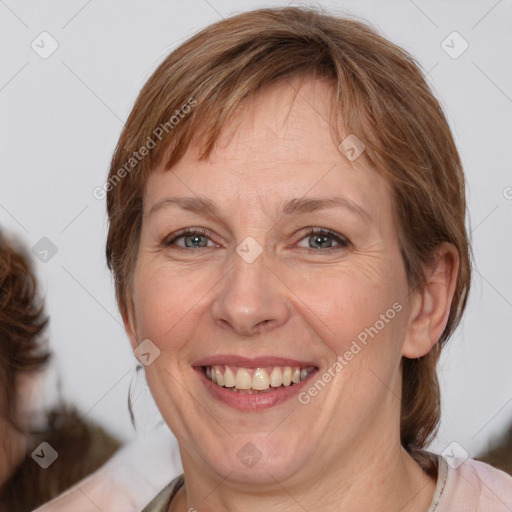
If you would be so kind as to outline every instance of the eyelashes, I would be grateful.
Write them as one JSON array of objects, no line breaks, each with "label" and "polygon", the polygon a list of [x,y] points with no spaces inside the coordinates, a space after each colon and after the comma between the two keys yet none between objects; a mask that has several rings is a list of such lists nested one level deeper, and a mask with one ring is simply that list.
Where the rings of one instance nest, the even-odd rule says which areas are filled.
[{"label": "eyelashes", "polygon": [[[206,247],[206,245],[198,246],[194,246],[190,241],[195,239],[196,243],[199,238],[210,239],[211,237],[204,228],[191,228],[189,229],[181,230],[174,234],[170,235],[164,242],[164,246],[170,247],[174,245],[185,248],[189,247],[194,249]],[[177,244],[176,242],[183,239],[184,245]],[[189,240],[189,243],[187,245],[187,240]],[[218,246],[217,244],[214,245]]]},{"label": "eyelashes", "polygon": [[[310,227],[299,233],[296,238],[297,246],[313,252],[329,252],[333,250],[346,249],[352,244],[345,236],[325,228]],[[164,241],[163,245],[168,248],[177,248],[185,250],[196,250],[205,249],[213,247],[222,247],[222,245],[216,243],[212,240],[216,235],[203,228],[197,227],[181,230],[168,236]],[[300,243],[305,241],[308,243],[306,247]]]},{"label": "eyelashes", "polygon": [[[335,232],[328,229],[322,228],[308,228],[308,230],[301,239],[301,241],[305,239],[316,239],[313,243],[320,243],[320,245],[326,244],[326,240],[331,240],[336,242],[339,246],[343,248],[347,248],[350,244],[349,240],[345,237]],[[311,249],[316,250],[323,248],[321,247],[315,248],[310,246]],[[326,249],[331,249],[336,248],[331,246]]]}]

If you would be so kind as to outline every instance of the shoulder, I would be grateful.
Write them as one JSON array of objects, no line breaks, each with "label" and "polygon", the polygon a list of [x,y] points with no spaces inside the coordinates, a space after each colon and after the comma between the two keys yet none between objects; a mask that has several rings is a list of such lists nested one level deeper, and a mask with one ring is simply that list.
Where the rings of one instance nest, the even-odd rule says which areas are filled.
[{"label": "shoulder", "polygon": [[136,439],[124,447],[110,459],[107,463],[66,492],[37,510],[37,512],[87,512],[91,510],[91,502],[95,503],[102,510],[112,512],[132,512],[141,510],[166,484],[182,472],[177,443],[175,439],[167,429],[162,429],[149,435]]},{"label": "shoulder", "polygon": [[166,512],[177,493],[184,483],[184,475],[182,474],[177,477],[153,498],[153,500],[145,506],[142,512]]},{"label": "shoulder", "polygon": [[443,464],[446,469],[445,477],[437,506],[434,512],[446,512],[456,510],[462,510],[469,512],[509,512],[512,508],[512,476],[485,463],[471,459],[467,459],[462,462],[458,460],[451,460],[440,457],[440,469]]}]

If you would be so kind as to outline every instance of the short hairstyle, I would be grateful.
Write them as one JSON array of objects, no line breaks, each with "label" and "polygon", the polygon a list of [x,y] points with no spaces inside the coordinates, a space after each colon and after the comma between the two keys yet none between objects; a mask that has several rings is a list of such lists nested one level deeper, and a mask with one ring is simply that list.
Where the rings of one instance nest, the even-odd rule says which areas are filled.
[{"label": "short hairstyle", "polygon": [[124,317],[131,312],[131,282],[136,261],[142,218],[145,183],[152,170],[164,160],[166,170],[176,164],[191,145],[199,148],[201,160],[209,157],[225,125],[261,90],[282,80],[309,76],[326,81],[332,86],[330,127],[336,145],[348,134],[355,134],[366,146],[362,157],[391,184],[393,196],[393,213],[410,291],[424,287],[429,266],[434,262],[437,250],[443,242],[453,243],[459,253],[460,265],[447,325],[435,347],[420,359],[402,359],[401,444],[412,454],[428,444],[437,431],[440,418],[440,396],[436,367],[442,348],[460,321],[468,297],[471,270],[469,242],[465,227],[465,181],[460,158],[442,108],[432,93],[417,62],[406,52],[380,35],[367,24],[356,19],[336,17],[317,9],[288,7],[257,10],[240,14],[209,26],[185,42],[167,57],[144,85],[129,116],[113,156],[106,186],[109,227],[106,249],[107,262],[114,275],[118,305]]}]

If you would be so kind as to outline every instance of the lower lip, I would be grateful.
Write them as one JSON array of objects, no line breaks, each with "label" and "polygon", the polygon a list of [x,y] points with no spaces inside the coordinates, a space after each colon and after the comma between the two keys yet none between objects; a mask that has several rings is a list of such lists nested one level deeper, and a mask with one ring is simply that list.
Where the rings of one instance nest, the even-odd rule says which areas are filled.
[{"label": "lower lip", "polygon": [[247,411],[247,410],[262,409],[273,407],[278,405],[294,397],[296,397],[309,380],[319,370],[314,370],[304,380],[292,385],[279,387],[263,393],[255,393],[251,394],[234,392],[224,387],[219,386],[207,378],[201,366],[195,369],[208,392],[216,399],[236,409]]}]

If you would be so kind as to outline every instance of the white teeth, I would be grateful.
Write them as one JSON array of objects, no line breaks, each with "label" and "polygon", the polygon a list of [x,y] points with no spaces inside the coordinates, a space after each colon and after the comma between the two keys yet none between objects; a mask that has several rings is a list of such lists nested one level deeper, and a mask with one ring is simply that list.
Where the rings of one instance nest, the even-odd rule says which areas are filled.
[{"label": "white teeth", "polygon": [[291,367],[285,367],[284,371],[283,372],[283,384],[284,386],[288,386],[291,384],[292,378],[292,371]]},{"label": "white teeth", "polygon": [[274,368],[271,373],[270,376],[270,386],[273,387],[280,387],[283,383],[283,376],[281,371],[280,368]]},{"label": "white teeth", "polygon": [[227,367],[225,368],[224,379],[224,386],[228,388],[232,388],[235,387],[235,375],[231,368]]},{"label": "white teeth", "polygon": [[307,378],[310,372],[314,370],[314,367],[305,368],[295,367],[273,367],[272,370],[263,368],[250,369],[241,367],[235,368],[223,365],[214,365],[205,367],[205,374],[208,379],[220,386],[230,388],[234,391],[238,391],[248,393],[263,392],[272,388],[287,387],[293,384],[296,384]]},{"label": "white teeth", "polygon": [[244,390],[252,388],[252,379],[250,373],[244,368],[239,368],[236,374],[235,383],[235,388]]},{"label": "white teeth", "polygon": [[256,390],[264,390],[269,388],[269,378],[268,374],[265,369],[257,368],[253,376],[252,383],[252,388]]},{"label": "white teeth", "polygon": [[224,377],[219,367],[215,366],[214,369],[215,367],[216,383],[220,386],[224,386]]}]

